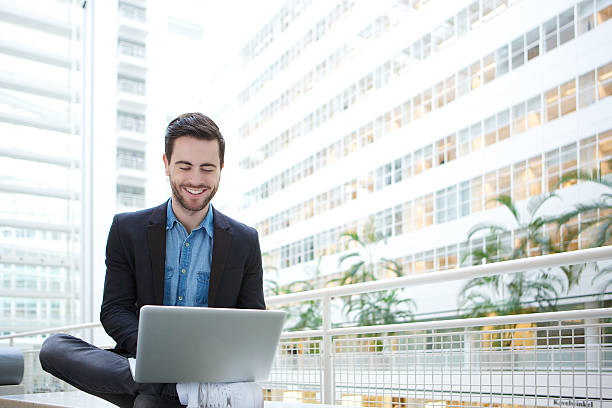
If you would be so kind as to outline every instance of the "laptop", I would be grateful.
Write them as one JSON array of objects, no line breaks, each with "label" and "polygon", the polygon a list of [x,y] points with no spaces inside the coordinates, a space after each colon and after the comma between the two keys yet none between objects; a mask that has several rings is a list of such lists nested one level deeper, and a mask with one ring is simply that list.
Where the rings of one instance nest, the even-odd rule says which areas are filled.
[{"label": "laptop", "polygon": [[286,314],[284,311],[278,311],[247,309],[232,309],[197,307],[153,306],[147,305],[140,309],[139,327],[136,359],[130,359],[130,365],[135,382],[145,383],[224,382],[238,382],[261,381],[267,379],[278,345]]}]

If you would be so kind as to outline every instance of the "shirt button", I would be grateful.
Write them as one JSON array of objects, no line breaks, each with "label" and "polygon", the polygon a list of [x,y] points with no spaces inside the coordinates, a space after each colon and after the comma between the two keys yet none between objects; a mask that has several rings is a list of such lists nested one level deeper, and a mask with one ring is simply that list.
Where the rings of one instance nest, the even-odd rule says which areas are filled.
[{"label": "shirt button", "polygon": [[187,247],[189,247],[190,243],[189,245],[189,242],[186,242],[185,245]]},{"label": "shirt button", "polygon": [[182,298],[184,297],[180,296],[178,297],[179,301],[182,301],[184,299]]},{"label": "shirt button", "polygon": [[180,271],[184,274],[185,274],[186,270],[184,268]]}]

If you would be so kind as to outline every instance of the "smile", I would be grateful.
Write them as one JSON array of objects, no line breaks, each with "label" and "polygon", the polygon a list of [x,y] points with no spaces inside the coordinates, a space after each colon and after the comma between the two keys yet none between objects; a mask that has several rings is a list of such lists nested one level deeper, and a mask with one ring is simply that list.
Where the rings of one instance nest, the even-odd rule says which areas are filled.
[{"label": "smile", "polygon": [[183,188],[188,192],[193,195],[197,195],[202,194],[205,190],[205,188],[200,188],[198,189],[185,187]]}]

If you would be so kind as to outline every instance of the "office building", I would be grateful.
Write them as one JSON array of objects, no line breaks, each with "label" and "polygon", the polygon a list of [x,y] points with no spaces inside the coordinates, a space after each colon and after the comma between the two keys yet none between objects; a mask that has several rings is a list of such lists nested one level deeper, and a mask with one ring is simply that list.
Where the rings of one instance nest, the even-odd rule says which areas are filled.
[{"label": "office building", "polygon": [[[612,40],[612,2],[601,0],[574,1],[487,0],[443,1],[288,1],[241,50],[241,67],[227,75],[226,90],[235,90],[228,105],[218,115],[228,137],[228,167],[243,192],[233,207],[240,219],[258,228],[268,278],[282,285],[301,279],[313,280],[319,268],[319,284],[343,274],[338,258],[347,251],[339,235],[352,230],[363,236],[370,224],[377,239],[375,258],[395,260],[407,275],[455,268],[475,249],[487,245],[481,235],[466,242],[469,229],[480,222],[498,222],[515,229],[511,212],[492,199],[507,194],[524,213],[529,198],[559,190],[559,200],[551,200],[543,210],[545,214],[559,213],[588,198],[596,199],[598,190],[588,185],[557,184],[560,178],[578,169],[608,175],[612,148]],[[417,293],[417,316],[456,314],[458,284],[445,288],[445,296],[432,301]],[[519,230],[497,237],[510,247],[522,236]],[[568,250],[585,247],[586,233],[565,244]],[[582,214],[564,228],[582,228],[591,219]],[[377,272],[378,279],[391,276],[382,266]],[[541,254],[541,248],[529,247],[529,255]],[[587,285],[576,290],[582,294],[593,292]],[[553,241],[567,239],[563,229]]]}]

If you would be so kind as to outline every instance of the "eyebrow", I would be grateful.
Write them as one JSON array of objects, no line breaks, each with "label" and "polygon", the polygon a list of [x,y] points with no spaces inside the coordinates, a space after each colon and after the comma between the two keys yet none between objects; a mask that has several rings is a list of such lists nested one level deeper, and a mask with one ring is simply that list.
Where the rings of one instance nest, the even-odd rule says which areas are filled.
[{"label": "eyebrow", "polygon": [[[180,160],[175,162],[175,165],[186,165],[193,166],[193,164],[191,162],[183,160]],[[203,163],[198,166],[200,167],[212,167],[216,168],[217,166],[213,163]]]}]

